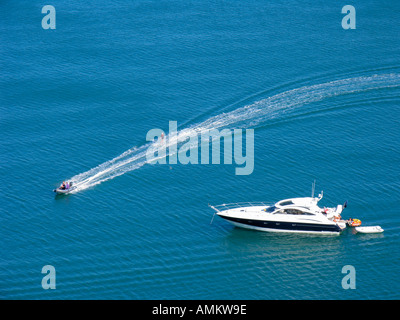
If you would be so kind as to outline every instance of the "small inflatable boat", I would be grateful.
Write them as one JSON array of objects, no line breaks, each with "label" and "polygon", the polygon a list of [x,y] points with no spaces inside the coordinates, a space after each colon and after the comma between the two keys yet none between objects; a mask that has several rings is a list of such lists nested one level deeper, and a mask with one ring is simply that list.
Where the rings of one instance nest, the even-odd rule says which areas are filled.
[{"label": "small inflatable boat", "polygon": [[357,227],[354,229],[358,232],[363,233],[380,233],[384,231],[380,226],[368,226],[364,227]]},{"label": "small inflatable boat", "polygon": [[63,189],[60,187],[56,189],[53,190],[53,192],[56,192],[58,194],[67,194],[74,190],[77,187],[72,187],[73,183],[71,182],[68,189]]}]

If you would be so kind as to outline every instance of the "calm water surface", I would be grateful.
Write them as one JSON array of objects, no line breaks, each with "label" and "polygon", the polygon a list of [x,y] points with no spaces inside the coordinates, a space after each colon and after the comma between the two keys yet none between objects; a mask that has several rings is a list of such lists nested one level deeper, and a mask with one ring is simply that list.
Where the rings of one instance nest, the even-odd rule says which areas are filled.
[{"label": "calm water surface", "polygon": [[[56,1],[56,30],[44,30],[41,26],[43,4],[38,2],[2,1],[0,5],[0,123],[2,135],[0,143],[0,217],[1,221],[0,298],[5,299],[399,299],[400,181],[400,107],[400,3],[392,1],[352,1],[357,13],[357,29],[345,31],[341,26],[341,5],[334,1],[119,1]],[[350,228],[337,237],[274,234],[238,229],[218,217],[210,224],[213,213],[207,205],[245,201],[277,201],[284,198],[309,196],[313,179],[325,195],[320,206],[334,206],[347,200],[349,204],[342,216],[362,219],[364,225],[380,225],[386,232],[376,235],[355,234]],[[251,175],[235,176],[236,165],[145,165],[146,135],[150,129],[161,128],[167,132],[169,120],[178,121],[179,130],[198,127],[254,129],[254,170]],[[85,181],[78,193],[56,198],[52,191],[63,179]],[[47,264],[56,268],[56,290],[43,290],[41,269]],[[341,283],[345,264],[356,268],[356,290],[343,290]]]}]

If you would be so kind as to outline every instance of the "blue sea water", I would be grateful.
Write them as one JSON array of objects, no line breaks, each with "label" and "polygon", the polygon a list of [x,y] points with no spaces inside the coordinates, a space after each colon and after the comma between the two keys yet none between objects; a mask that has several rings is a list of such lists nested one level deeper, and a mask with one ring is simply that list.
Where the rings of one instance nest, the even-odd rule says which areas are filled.
[{"label": "blue sea water", "polygon": [[[39,1],[1,1],[0,6],[0,151],[0,245],[0,299],[399,299],[400,181],[400,38],[400,2],[385,0],[351,1],[356,10],[356,29],[343,30],[341,8],[348,3],[333,1],[235,1],[142,0],[134,1],[69,1],[46,3]],[[338,237],[264,233],[236,228],[218,217],[210,224],[214,212],[207,205],[245,201],[277,201],[284,198],[309,196],[313,180],[325,193],[320,205],[331,206],[349,200],[343,216],[362,219],[364,225],[380,225],[386,232],[376,235],[361,235],[348,228]],[[180,131],[197,127],[254,129],[254,171],[249,175],[235,175],[236,164],[151,165],[145,163],[146,133],[157,127],[167,131],[169,121],[177,121]],[[67,196],[55,196],[52,190],[67,178],[83,182],[78,192]],[[43,290],[41,269],[50,264],[56,269],[56,290]],[[56,10],[56,29],[42,29],[42,6],[52,4]],[[357,288],[344,290],[342,268],[347,265],[355,266]]]}]

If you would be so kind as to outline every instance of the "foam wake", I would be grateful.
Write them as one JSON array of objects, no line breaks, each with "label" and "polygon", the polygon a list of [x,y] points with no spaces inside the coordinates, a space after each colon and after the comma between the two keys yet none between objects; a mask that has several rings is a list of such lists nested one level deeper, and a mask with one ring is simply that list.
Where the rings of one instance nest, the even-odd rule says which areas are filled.
[{"label": "foam wake", "polygon": [[[338,80],[299,88],[283,92],[236,109],[232,111],[213,116],[204,121],[179,130],[175,139],[169,139],[168,135],[165,140],[169,144],[175,143],[179,146],[190,138],[199,135],[202,131],[206,130],[230,128],[253,128],[270,120],[278,118],[284,118],[287,113],[295,111],[301,112],[300,108],[305,105],[316,102],[336,96],[346,95],[365,91],[396,87],[400,87],[400,74],[384,74],[380,75],[367,76]],[[119,176],[138,169],[153,159],[147,159],[146,155],[148,148],[156,148],[158,142],[150,142],[141,146],[132,148],[126,151],[117,157],[85,172],[66,180],[75,182],[76,189],[73,192],[78,192]]]}]

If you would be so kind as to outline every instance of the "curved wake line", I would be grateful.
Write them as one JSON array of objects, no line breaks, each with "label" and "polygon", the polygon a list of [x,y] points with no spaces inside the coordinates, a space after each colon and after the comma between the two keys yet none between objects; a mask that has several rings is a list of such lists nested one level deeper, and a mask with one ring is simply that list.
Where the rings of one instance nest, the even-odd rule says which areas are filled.
[{"label": "curved wake line", "polygon": [[[233,126],[244,128],[248,128],[256,126],[269,120],[282,117],[288,112],[296,110],[302,106],[336,96],[356,93],[365,91],[396,87],[400,87],[400,74],[385,74],[381,75],[377,75],[344,79],[299,88],[283,92],[237,109],[211,117],[204,121],[190,126],[184,129],[178,131],[175,139],[166,139],[169,145],[173,143],[183,143],[190,137],[199,135],[202,131],[216,129],[221,129]],[[73,181],[76,187],[74,193],[81,191],[131,171],[136,170],[152,160],[146,158],[147,149],[157,147],[157,142],[150,142],[138,147],[134,147],[130,149],[113,159],[103,163],[87,171],[72,177],[67,181]]]}]

